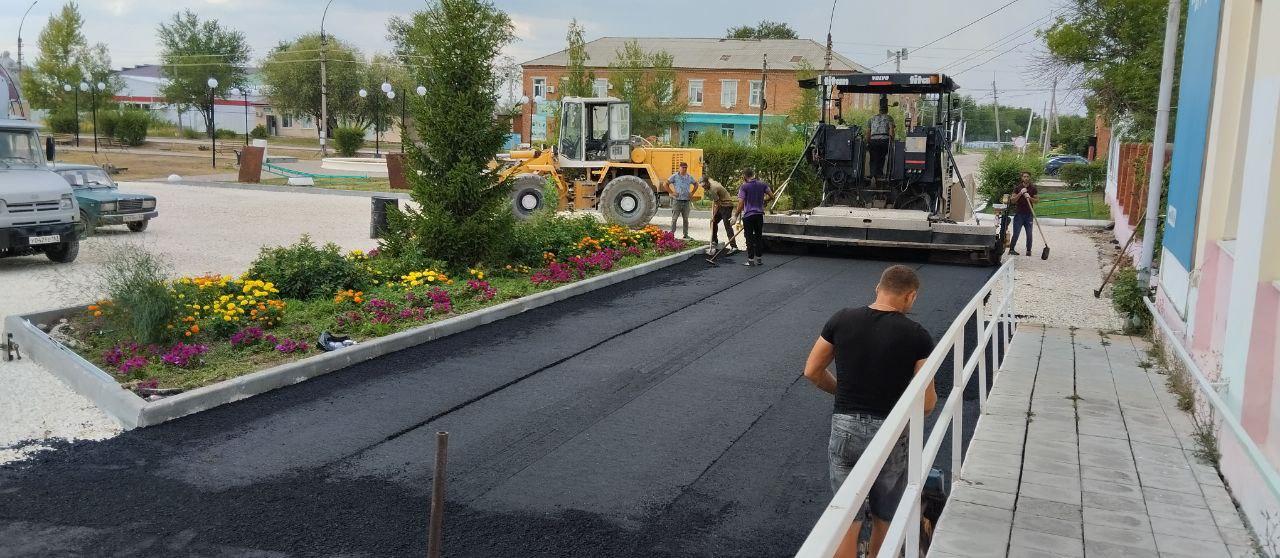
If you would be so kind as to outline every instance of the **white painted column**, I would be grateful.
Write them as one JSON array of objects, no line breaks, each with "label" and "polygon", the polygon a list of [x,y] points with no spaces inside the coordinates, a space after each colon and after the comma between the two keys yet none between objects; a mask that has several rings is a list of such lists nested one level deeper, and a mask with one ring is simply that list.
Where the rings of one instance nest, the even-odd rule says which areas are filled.
[{"label": "white painted column", "polygon": [[[1265,279],[1264,268],[1274,269],[1280,265],[1276,260],[1280,249],[1280,180],[1280,57],[1274,54],[1280,51],[1280,33],[1259,33],[1249,113],[1245,120],[1248,124],[1241,188],[1241,199],[1236,236],[1234,269],[1232,273],[1227,325],[1223,355],[1223,376],[1230,384],[1224,397],[1228,403],[1240,411],[1245,391],[1245,375],[1253,336],[1254,318],[1259,283]],[[1264,30],[1280,27],[1280,2],[1263,2],[1258,28]]]}]

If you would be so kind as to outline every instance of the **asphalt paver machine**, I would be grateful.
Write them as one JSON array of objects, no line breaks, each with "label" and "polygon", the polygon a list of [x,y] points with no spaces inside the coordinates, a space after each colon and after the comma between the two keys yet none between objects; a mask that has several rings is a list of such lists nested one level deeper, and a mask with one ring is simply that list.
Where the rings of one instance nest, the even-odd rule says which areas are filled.
[{"label": "asphalt paver machine", "polygon": [[802,88],[821,88],[824,108],[830,95],[841,98],[838,94],[918,95],[922,105],[934,105],[928,122],[903,123],[903,139],[891,138],[884,168],[874,173],[869,167],[869,141],[859,123],[845,123],[838,115],[833,122],[826,121],[826,109],[804,155],[822,180],[822,200],[818,208],[765,216],[764,237],[771,245],[790,244],[924,250],[944,260],[996,265],[1000,262],[1003,243],[996,223],[980,224],[973,216],[972,204],[967,201],[966,189],[951,153],[952,93],[958,88],[951,78],[942,74],[858,74],[828,75],[799,82]]}]

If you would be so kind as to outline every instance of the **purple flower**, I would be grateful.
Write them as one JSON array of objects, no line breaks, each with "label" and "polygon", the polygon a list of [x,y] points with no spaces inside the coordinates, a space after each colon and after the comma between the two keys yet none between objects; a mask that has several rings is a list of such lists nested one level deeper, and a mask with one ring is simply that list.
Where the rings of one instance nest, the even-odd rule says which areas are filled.
[{"label": "purple flower", "polygon": [[242,346],[246,346],[254,344],[260,341],[264,338],[264,331],[259,327],[255,326],[251,326],[233,334],[230,338],[230,343],[233,347]]},{"label": "purple flower", "polygon": [[180,368],[186,368],[199,365],[200,361],[198,357],[208,352],[209,348],[207,345],[197,344],[189,345],[179,342],[168,350],[165,354],[161,356],[161,360],[167,364]]},{"label": "purple flower", "polygon": [[142,368],[148,365],[148,362],[146,358],[142,356],[134,356],[129,358],[119,365],[122,373],[127,374],[137,369]]},{"label": "purple flower", "polygon": [[306,352],[309,348],[309,344],[302,340],[286,339],[280,340],[275,347],[276,351],[287,354],[298,352]]}]

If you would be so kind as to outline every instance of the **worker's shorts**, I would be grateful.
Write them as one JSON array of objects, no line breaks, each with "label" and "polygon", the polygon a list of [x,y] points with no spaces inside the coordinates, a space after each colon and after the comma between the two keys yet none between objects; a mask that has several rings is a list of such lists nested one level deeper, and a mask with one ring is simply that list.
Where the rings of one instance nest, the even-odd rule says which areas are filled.
[{"label": "worker's shorts", "polygon": [[[883,423],[881,418],[864,414],[833,414],[829,442],[829,462],[830,482],[833,493],[839,489]],[[862,502],[858,517],[865,517],[868,511],[873,515],[883,520],[890,520],[905,490],[908,461],[906,432],[904,432],[892,449],[882,469],[873,483],[867,499]]]}]

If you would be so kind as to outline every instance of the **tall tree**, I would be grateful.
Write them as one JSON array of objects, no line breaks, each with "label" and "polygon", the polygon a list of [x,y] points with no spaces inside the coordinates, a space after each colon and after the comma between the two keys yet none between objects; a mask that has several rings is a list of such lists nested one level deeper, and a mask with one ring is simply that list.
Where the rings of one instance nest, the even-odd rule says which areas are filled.
[{"label": "tall tree", "polygon": [[500,80],[496,61],[502,49],[513,40],[514,29],[509,17],[485,0],[435,0],[409,18],[393,18],[389,25],[389,38],[396,46],[396,54],[412,69],[413,77],[430,92],[411,102],[413,121],[424,146],[409,145],[407,163],[414,172],[407,172],[412,198],[421,209],[392,213],[392,232],[384,237],[383,246],[392,254],[443,260],[454,266],[496,261],[505,256],[513,225],[508,189],[490,163],[503,146],[507,129],[494,117]]},{"label": "tall tree", "polygon": [[115,93],[121,89],[120,80],[111,75],[111,60],[105,45],[101,43],[89,45],[82,31],[83,19],[75,2],[68,2],[55,14],[51,16],[39,36],[37,42],[39,53],[31,67],[21,75],[24,96],[33,108],[73,110],[75,92],[64,92],[64,84],[76,88],[82,81],[94,84],[101,81],[106,86],[105,90],[92,96],[86,96],[80,100],[81,107],[86,110],[92,107],[92,103],[95,98],[100,106],[110,102]]},{"label": "tall tree", "polygon": [[[291,41],[281,43],[270,51],[261,64],[261,78],[265,93],[273,109],[283,114],[310,116],[316,123],[321,120],[321,105],[319,61],[316,55],[320,48],[320,34],[305,34]],[[349,44],[330,36],[326,46],[329,115],[338,120],[350,118],[359,110],[356,93],[365,64],[361,54]],[[321,126],[316,126],[317,138],[321,132]]]},{"label": "tall tree", "polygon": [[566,35],[568,63],[566,68],[565,79],[561,86],[564,96],[578,96],[583,97],[592,95],[592,87],[595,75],[587,69],[586,64],[589,59],[585,46],[584,34],[585,30],[575,19],[570,22]]},{"label": "tall tree", "polygon": [[1086,103],[1112,122],[1130,119],[1135,133],[1148,135],[1152,133],[1157,105],[1164,32],[1168,3],[1163,0],[1130,0],[1099,2],[1092,0],[1072,0],[1051,26],[1041,33],[1046,43],[1048,54],[1043,61],[1047,71],[1059,75],[1066,83],[1081,82],[1088,93]]},{"label": "tall tree", "polygon": [[643,136],[661,136],[680,120],[687,106],[685,102],[678,101],[675,92],[676,73],[673,67],[674,57],[665,51],[646,52],[637,41],[629,41],[616,51],[615,61],[610,64],[610,82],[618,97],[631,104],[632,133]]},{"label": "tall tree", "polygon": [[209,135],[214,136],[213,105],[207,83],[210,77],[218,81],[212,92],[214,98],[225,97],[229,89],[245,87],[250,50],[242,33],[221,25],[217,19],[202,21],[190,10],[174,14],[170,21],[159,25],[158,36],[161,48],[162,75],[168,80],[161,90],[162,95],[170,102],[180,106],[194,108],[204,116]]},{"label": "tall tree", "polygon": [[731,27],[726,32],[726,38],[737,39],[799,39],[798,34],[786,23],[763,20],[754,26],[747,25]]}]

